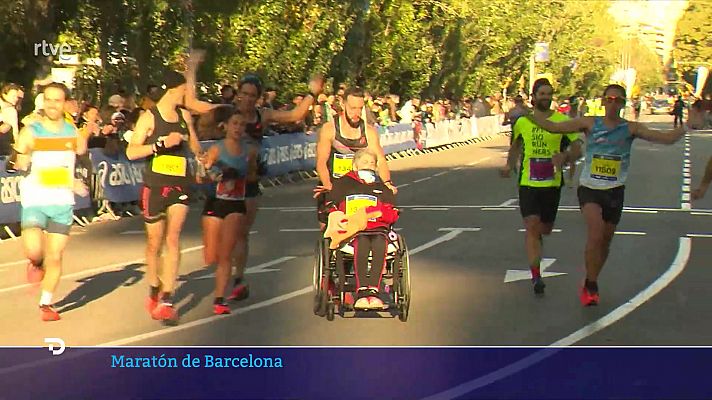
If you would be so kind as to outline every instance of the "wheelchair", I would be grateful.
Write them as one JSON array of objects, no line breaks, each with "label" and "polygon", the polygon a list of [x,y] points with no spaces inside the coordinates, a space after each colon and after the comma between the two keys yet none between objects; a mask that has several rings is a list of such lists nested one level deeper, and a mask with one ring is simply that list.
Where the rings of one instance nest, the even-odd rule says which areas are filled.
[{"label": "wheelchair", "polygon": [[[340,248],[334,250],[330,249],[330,239],[321,239],[317,242],[313,275],[314,305],[314,314],[333,322],[336,313],[344,318],[346,312],[378,312],[389,311],[392,317],[397,316],[401,322],[406,322],[408,318],[411,295],[410,273],[408,249],[404,239],[390,228],[384,231],[374,231],[360,232],[350,239],[343,242]],[[384,302],[384,310],[365,310],[355,309],[353,304],[347,304],[345,297],[349,292],[355,300],[357,291],[354,264],[354,242],[360,235],[384,235],[387,241],[387,250],[385,270],[382,276],[379,295]],[[371,257],[369,257],[369,274],[371,269]]]}]

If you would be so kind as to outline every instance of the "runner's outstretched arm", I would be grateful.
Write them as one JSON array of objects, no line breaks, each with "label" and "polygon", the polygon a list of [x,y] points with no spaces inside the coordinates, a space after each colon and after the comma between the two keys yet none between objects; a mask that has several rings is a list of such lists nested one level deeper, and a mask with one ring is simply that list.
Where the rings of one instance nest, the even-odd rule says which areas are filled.
[{"label": "runner's outstretched arm", "polygon": [[700,184],[697,188],[692,191],[692,197],[691,195],[692,200],[697,200],[703,198],[710,185],[712,182],[712,157],[710,157],[706,166],[705,173],[703,178]]},{"label": "runner's outstretched arm", "polygon": [[153,130],[153,114],[149,112],[145,112],[139,117],[126,152],[128,160],[134,160],[147,157],[154,153],[153,146],[144,144],[146,139],[151,133]]},{"label": "runner's outstretched arm", "polygon": [[581,117],[559,122],[554,122],[534,113],[522,117],[520,118],[528,118],[540,127],[549,132],[556,134],[567,134],[573,132],[582,132],[589,131],[593,128],[594,117]]},{"label": "runner's outstretched arm", "polygon": [[213,104],[198,100],[196,92],[196,72],[199,64],[203,61],[204,55],[204,51],[200,50],[192,50],[186,62],[186,66],[187,68],[184,74],[186,81],[186,90],[184,98],[184,106],[194,113],[202,114],[207,113],[221,107],[233,107],[229,104]]},{"label": "runner's outstretched arm", "polygon": [[674,144],[685,134],[685,130],[684,126],[670,130],[654,130],[649,128],[643,124],[635,122],[631,122],[631,134],[647,141],[660,144]]},{"label": "runner's outstretched arm", "polygon": [[310,94],[308,94],[296,108],[288,111],[282,111],[270,109],[263,109],[263,115],[266,125],[273,122],[282,123],[291,123],[305,119],[309,112],[310,107],[315,103],[318,96],[323,90],[324,84],[324,78],[321,76],[315,76],[309,83]]}]

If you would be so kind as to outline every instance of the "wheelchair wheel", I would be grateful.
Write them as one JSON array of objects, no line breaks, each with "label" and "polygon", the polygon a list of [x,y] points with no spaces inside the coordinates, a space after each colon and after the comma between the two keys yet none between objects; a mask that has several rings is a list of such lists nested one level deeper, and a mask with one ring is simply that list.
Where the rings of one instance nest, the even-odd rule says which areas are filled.
[{"label": "wheelchair wheel", "polygon": [[314,303],[313,308],[314,314],[322,317],[326,315],[326,305],[328,301],[328,277],[325,273],[327,260],[324,259],[324,241],[319,239],[315,255],[315,260],[313,274]]},{"label": "wheelchair wheel", "polygon": [[327,306],[326,319],[329,321],[333,321],[335,316],[335,305],[333,302],[329,302]]},{"label": "wheelchair wheel", "polygon": [[409,313],[409,309],[411,298],[411,290],[410,271],[408,249],[405,242],[401,237],[401,244],[403,251],[400,261],[400,271],[394,278],[394,284],[396,284],[395,298],[399,320],[403,322],[407,321]]}]

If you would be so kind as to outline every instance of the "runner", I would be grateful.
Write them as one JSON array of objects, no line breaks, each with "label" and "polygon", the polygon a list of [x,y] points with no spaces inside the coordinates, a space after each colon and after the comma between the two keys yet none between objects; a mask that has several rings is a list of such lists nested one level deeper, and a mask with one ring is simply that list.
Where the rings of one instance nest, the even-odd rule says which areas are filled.
[{"label": "runner", "polygon": [[60,83],[52,83],[44,88],[44,107],[45,115],[42,119],[27,126],[21,131],[15,148],[17,152],[17,169],[28,173],[20,182],[22,239],[26,255],[29,261],[27,270],[28,280],[34,284],[41,283],[40,311],[42,321],[55,321],[60,319],[60,315],[52,306],[52,298],[61,277],[63,252],[67,244],[72,223],[75,200],[75,193],[84,196],[88,196],[88,190],[81,180],[75,178],[75,162],[77,154],[84,154],[87,149],[86,139],[78,134],[76,128],[64,120],[64,106],[69,94],[66,86]]},{"label": "runner", "polygon": [[693,201],[701,199],[704,197],[712,181],[712,158],[711,156],[707,163],[702,181],[698,187],[692,191],[691,197]]},{"label": "runner", "polygon": [[[127,157],[131,160],[147,158],[141,201],[147,235],[146,258],[147,270],[146,274],[150,288],[150,293],[145,305],[153,319],[176,322],[178,317],[171,298],[174,291],[180,259],[180,235],[188,210],[190,190],[189,186],[194,180],[187,158],[189,149],[196,155],[201,153],[200,145],[194,132],[190,113],[181,107],[186,89],[186,78],[176,71],[168,71],[163,77],[164,94],[153,108],[142,114],[138,121],[127,150]],[[158,267],[161,260],[161,249],[165,243],[166,248],[162,268]]]},{"label": "runner", "polygon": [[537,115],[532,117],[537,124],[553,133],[580,131],[584,132],[586,137],[586,153],[585,164],[582,170],[578,192],[579,201],[588,229],[585,255],[586,277],[580,291],[580,300],[583,306],[597,305],[600,300],[598,284],[598,278],[608,256],[611,242],[623,211],[625,185],[630,165],[631,146],[635,138],[640,138],[651,142],[663,144],[674,144],[686,133],[683,126],[673,130],[658,131],[650,129],[641,123],[626,120],[619,116],[625,105],[626,91],[622,86],[614,84],[605,88],[604,95],[605,117],[582,117],[563,122],[551,122]]},{"label": "runner", "polygon": [[[352,87],[344,92],[344,106],[342,112],[335,119],[324,124],[318,133],[317,144],[316,169],[320,182],[314,192],[314,196],[317,200],[317,210],[321,209],[325,198],[325,192],[332,190],[332,179],[337,179],[351,171],[354,154],[361,149],[368,148],[378,156],[378,172],[382,182],[396,195],[397,189],[391,180],[391,176],[384,153],[379,140],[379,135],[375,127],[366,123],[361,117],[364,104],[364,91],[358,87]],[[325,215],[319,214],[320,228],[324,229],[326,224]]]},{"label": "runner", "polygon": [[[254,180],[257,173],[257,160],[258,150],[256,146],[248,144],[244,135],[246,124],[246,118],[237,111],[226,121],[226,138],[214,145],[208,150],[204,163],[209,176],[217,183],[215,192],[206,199],[202,215],[206,264],[210,265],[217,263],[214,308],[214,314],[230,314],[230,309],[224,300],[224,294],[232,273],[233,250],[237,252],[235,258],[244,259],[247,235],[243,230],[245,226],[246,211],[245,200],[246,182],[249,177]],[[238,271],[242,275],[245,271]]]},{"label": "runner", "polygon": [[[244,245],[244,251],[237,251],[235,280],[232,292],[228,299],[235,300],[247,298],[249,294],[249,287],[242,282],[248,254],[249,232],[255,221],[259,206],[258,199],[261,194],[259,183],[260,177],[266,175],[265,161],[260,159],[264,130],[273,123],[285,124],[303,120],[308,114],[310,108],[323,90],[324,78],[316,74],[309,83],[309,93],[298,106],[291,110],[287,111],[268,109],[258,110],[257,101],[262,97],[263,87],[261,80],[256,75],[246,75],[238,83],[234,106],[246,119],[245,133],[247,134],[247,141],[258,147],[258,171],[257,175],[248,179],[246,184],[245,203],[247,212],[238,234],[245,236]],[[188,63],[189,70],[195,71],[198,64],[204,59],[204,52],[200,50],[194,50]],[[195,89],[189,85],[189,90],[186,97],[186,102],[190,104],[195,101]]]},{"label": "runner", "polygon": [[[543,251],[543,235],[551,234],[557,215],[563,181],[562,166],[566,163],[579,158],[581,154],[581,136],[572,132],[566,135],[555,135],[535,125],[528,117],[521,116],[514,125],[507,166],[501,169],[502,177],[509,177],[519,161],[521,162],[519,177],[519,204],[526,231],[525,238],[525,245],[532,277],[533,291],[537,294],[544,294],[545,285],[541,275],[540,265]],[[542,78],[534,82],[532,100],[535,107],[533,114],[545,120],[564,121],[570,118],[551,109],[553,87],[547,79]]]}]

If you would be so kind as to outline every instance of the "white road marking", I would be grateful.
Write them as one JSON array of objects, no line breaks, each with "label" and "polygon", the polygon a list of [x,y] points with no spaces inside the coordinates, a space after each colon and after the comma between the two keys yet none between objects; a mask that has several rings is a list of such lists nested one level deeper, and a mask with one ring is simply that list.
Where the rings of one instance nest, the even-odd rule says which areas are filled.
[{"label": "white road marking", "polygon": [[427,177],[426,177],[413,181],[413,183],[418,183],[432,179],[433,178],[429,176]]},{"label": "white road marking", "polygon": [[644,236],[648,234],[646,232],[632,231],[616,231],[615,234],[618,235],[625,235]]},{"label": "white road marking", "polygon": [[712,213],[695,212],[693,212],[689,213],[692,215],[699,216],[712,216]]},{"label": "white road marking", "polygon": [[712,234],[692,234],[688,233],[686,236],[692,238],[712,238]]},{"label": "white road marking", "polygon": [[638,210],[634,209],[630,210],[625,210],[624,208],[624,212],[629,213],[651,214],[656,214],[659,212],[655,210]]},{"label": "white road marking", "polygon": [[683,193],[682,196],[682,200],[685,201],[689,201],[690,199],[690,193]]},{"label": "white road marking", "polygon": [[399,188],[406,187],[410,185],[410,183],[403,183],[405,184],[398,185],[397,188]]},{"label": "white road marking", "polygon": [[[504,279],[504,283],[508,283],[523,280],[531,280],[531,270],[507,270]],[[545,278],[565,275],[568,273],[554,272],[546,272],[547,269],[556,262],[556,258],[542,258],[540,265],[541,276]]]},{"label": "white road marking", "polygon": [[120,235],[132,235],[143,234],[146,232],[143,230],[126,230],[128,231],[121,232]]},{"label": "white road marking", "polygon": [[498,207],[505,207],[514,205],[518,200],[517,198],[512,198],[508,200],[499,205]]},{"label": "white road marking", "polygon": [[[468,163],[467,166],[473,166],[487,161],[491,159],[493,157],[487,157],[482,159]],[[509,152],[505,152],[506,155]]]},{"label": "white road marking", "polygon": [[684,210],[690,210],[691,208],[691,204],[688,202],[682,202],[681,205],[681,209]]},{"label": "white road marking", "polygon": [[[245,274],[255,274],[271,272],[277,272],[281,269],[273,269],[269,268],[269,267],[292,260],[298,258],[295,256],[285,256],[251,267],[245,268]],[[193,279],[196,280],[213,279],[215,276],[215,272],[207,275]]]},{"label": "white road marking", "polygon": [[682,185],[682,191],[685,192],[689,192],[690,190],[690,186],[688,185]]},{"label": "white road marking", "polygon": [[[232,310],[231,314],[207,317],[176,326],[161,329],[97,345],[100,347],[109,347],[120,346],[139,341],[145,340],[172,333],[208,324],[221,319],[225,319],[280,303],[305,294],[313,293],[313,287],[310,283],[310,285],[298,290],[250,305]],[[412,256],[418,253],[436,245],[452,239],[464,231],[464,229],[475,229],[473,228],[453,228],[454,230],[413,249],[409,250],[409,255]]]},{"label": "white road marking", "polygon": [[518,361],[487,374],[425,398],[424,400],[441,400],[459,398],[478,389],[522,371],[559,352],[561,349],[556,347],[568,347],[611,325],[629,314],[669,285],[685,268],[691,254],[691,238],[680,238],[679,248],[675,259],[668,270],[650,285],[627,302],[615,309],[605,316],[569,335],[551,344],[549,348],[542,349]]},{"label": "white road marking", "polygon": [[689,185],[690,183],[691,185],[691,179],[689,178],[684,178],[683,180],[683,184]]},{"label": "white road marking", "polygon": [[432,176],[437,177],[438,177],[443,175],[449,172],[450,171],[444,171],[437,173]]},{"label": "white road marking", "polygon": [[487,207],[480,209],[483,211],[509,211],[516,210],[516,208],[512,207]]}]

